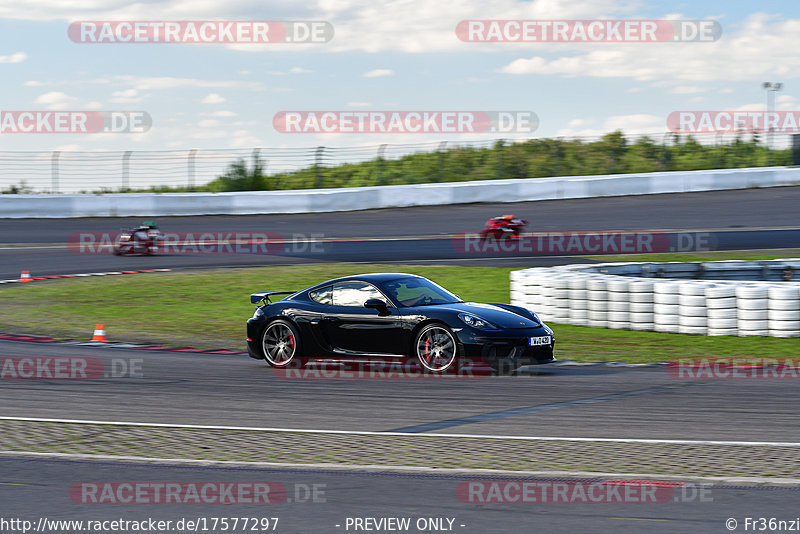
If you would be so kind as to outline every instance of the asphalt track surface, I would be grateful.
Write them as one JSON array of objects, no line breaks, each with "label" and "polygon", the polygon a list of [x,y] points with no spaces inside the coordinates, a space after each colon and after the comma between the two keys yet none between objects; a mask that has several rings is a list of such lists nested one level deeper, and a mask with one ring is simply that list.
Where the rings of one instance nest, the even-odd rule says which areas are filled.
[{"label": "asphalt track surface", "polygon": [[[288,377],[277,374],[263,362],[244,356],[196,354],[54,344],[1,341],[0,352],[3,356],[93,357],[104,361],[106,369],[129,367],[133,358],[141,369],[141,377],[100,378],[92,380],[0,380],[0,416],[136,422],[359,431],[392,431],[490,435],[800,442],[800,427],[796,423],[796,408],[800,403],[800,391],[792,379],[704,380],[674,378],[661,368],[594,368],[543,366],[532,376],[485,377],[438,379],[387,379],[379,378],[323,379],[300,373]],[[523,407],[523,414],[507,413]]]},{"label": "asphalt track surface", "polygon": [[[534,375],[437,381],[414,379],[325,380],[281,378],[261,362],[242,356],[203,355],[2,341],[1,356],[79,356],[121,361],[141,360],[142,376],[80,380],[0,380],[0,416],[321,429],[539,436],[800,442],[796,413],[800,393],[792,380],[677,380],[661,369],[544,367]],[[183,255],[120,258],[72,253],[63,245],[74,232],[115,232],[142,219],[0,220],[0,245],[25,243],[29,248],[0,248],[0,278],[14,278],[25,268],[39,275],[153,268],[197,268],[335,261],[401,262],[406,261],[449,262],[455,264],[542,265],[583,260],[556,256],[518,257],[459,257],[447,235],[478,231],[487,218],[508,212],[532,220],[531,229],[538,232],[637,230],[691,231],[727,230],[714,234],[718,248],[798,248],[800,187],[771,189],[505,204],[489,204],[303,215],[159,218],[162,229],[173,232],[277,232],[284,236],[322,234],[327,239],[359,237],[382,239],[332,245],[321,258],[312,254],[230,255]],[[253,515],[253,508],[239,505],[211,506],[198,514],[199,506],[127,506],[91,507],[70,502],[66,488],[80,480],[276,480],[285,483],[326,484],[326,503],[283,503],[267,510],[285,521],[279,532],[345,532],[339,525],[347,516],[454,517],[461,532],[582,531],[725,532],[725,518],[750,516],[796,519],[796,489],[713,488],[713,502],[645,504],[468,504],[455,499],[454,486],[461,479],[439,475],[403,475],[136,465],[45,459],[1,458],[0,463],[0,513],[1,517],[120,518]]]},{"label": "asphalt track surface", "polygon": [[[479,231],[487,218],[509,212],[530,220],[529,230],[540,232],[564,232],[651,231],[665,239],[660,247],[644,251],[697,250],[697,235],[705,235],[703,250],[732,250],[800,247],[800,221],[797,208],[800,203],[800,186],[763,189],[499,204],[480,204],[376,210],[357,212],[281,215],[182,217],[159,218],[158,222],[165,232],[191,233],[196,240],[203,234],[268,233],[288,241],[284,247],[264,249],[251,248],[251,253],[188,253],[183,249],[152,257],[118,257],[108,254],[81,253],[66,246],[82,232],[106,232],[112,235],[141,222],[141,218],[27,219],[0,219],[0,279],[11,279],[28,269],[34,276],[154,268],[200,268],[338,262],[397,263],[442,263],[465,265],[537,266],[589,261],[575,255],[576,250],[551,247],[544,251],[519,247],[508,251],[472,248],[448,237]],[[689,241],[685,247],[678,243],[681,231]],[[24,244],[28,247],[6,246],[10,244]]]},{"label": "asphalt track surface", "polygon": [[[447,433],[710,440],[798,441],[800,430],[795,423],[799,393],[792,380],[675,380],[662,369],[548,367],[531,376],[441,380],[432,387],[430,380],[412,379],[328,380],[280,378],[262,363],[244,356],[223,356],[2,341],[0,351],[5,356],[78,356],[101,359],[108,370],[114,362],[138,360],[142,376],[78,380],[0,380],[0,415],[126,421],[382,431],[404,429],[488,414],[502,414],[496,418],[444,428]],[[348,517],[453,518],[455,532],[678,532],[723,532],[726,519],[734,517],[743,525],[746,517],[795,519],[798,488],[707,486],[702,500],[693,490],[678,490],[670,500],[655,502],[474,503],[458,498],[457,485],[466,481],[556,483],[564,480],[480,474],[414,474],[296,469],[193,466],[0,456],[0,517],[67,519],[173,520],[204,517],[280,517],[280,532],[354,532],[343,528]],[[68,489],[79,482],[277,482],[286,487],[288,500],[272,505],[77,504]],[[315,501],[297,502],[314,484],[325,493]],[[523,407],[536,409],[511,417],[502,413]],[[586,401],[616,394],[614,399],[593,403]]]},{"label": "asphalt track surface", "polygon": [[[113,463],[0,458],[0,511],[5,518],[16,517],[37,523],[39,518],[89,520],[172,520],[205,518],[208,525],[212,517],[279,517],[277,533],[338,533],[356,531],[346,527],[348,518],[381,517],[409,518],[413,527],[399,532],[417,532],[416,523],[421,518],[444,518],[453,520],[452,532],[475,533],[559,532],[726,532],[725,521],[731,517],[737,519],[743,531],[745,516],[788,519],[796,518],[796,510],[787,510],[786,502],[797,502],[798,491],[794,488],[762,488],[706,487],[702,499],[691,490],[676,493],[673,501],[650,503],[518,503],[489,504],[466,502],[457,497],[457,487],[463,482],[488,479],[484,476],[452,475],[415,475],[270,469],[137,465]],[[181,504],[78,504],[70,498],[69,489],[74,484],[105,481],[227,483],[267,482],[281,484],[285,489],[285,499],[273,504]],[[315,487],[317,499],[307,498],[310,489]],[[545,480],[528,478],[525,482],[542,484]],[[492,477],[492,482],[519,481]]]}]

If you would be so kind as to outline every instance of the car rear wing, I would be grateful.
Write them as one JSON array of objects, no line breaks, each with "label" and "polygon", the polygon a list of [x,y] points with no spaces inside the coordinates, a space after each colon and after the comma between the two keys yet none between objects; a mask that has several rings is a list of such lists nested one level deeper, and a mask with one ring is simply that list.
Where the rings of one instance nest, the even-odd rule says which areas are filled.
[{"label": "car rear wing", "polygon": [[277,295],[290,295],[296,293],[296,291],[275,291],[271,292],[264,292],[254,293],[250,295],[251,303],[256,304],[266,301],[267,304],[271,303],[270,297]]}]

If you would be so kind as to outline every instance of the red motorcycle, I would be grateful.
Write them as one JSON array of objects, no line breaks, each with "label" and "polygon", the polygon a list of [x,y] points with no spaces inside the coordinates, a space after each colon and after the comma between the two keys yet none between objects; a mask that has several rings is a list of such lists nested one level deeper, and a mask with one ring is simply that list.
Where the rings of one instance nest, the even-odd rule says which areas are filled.
[{"label": "red motorcycle", "polygon": [[158,241],[164,237],[155,224],[151,222],[147,222],[135,229],[123,231],[118,238],[113,251],[115,255],[141,254],[148,255],[155,255],[158,251]]},{"label": "red motorcycle", "polygon": [[488,220],[484,228],[480,233],[481,239],[487,239],[492,238],[496,240],[511,239],[519,239],[523,230],[527,225],[529,221],[518,218],[513,215],[503,215],[505,216],[495,217]]}]

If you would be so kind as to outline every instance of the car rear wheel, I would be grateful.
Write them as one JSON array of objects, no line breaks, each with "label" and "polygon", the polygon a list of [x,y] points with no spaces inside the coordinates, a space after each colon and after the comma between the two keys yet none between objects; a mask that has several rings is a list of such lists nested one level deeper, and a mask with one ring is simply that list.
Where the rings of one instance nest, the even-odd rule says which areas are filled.
[{"label": "car rear wheel", "polygon": [[445,326],[441,324],[430,324],[421,329],[417,335],[415,341],[415,354],[420,363],[426,370],[439,373],[447,371],[455,363],[457,355],[457,344],[453,333]]},{"label": "car rear wheel", "polygon": [[288,365],[296,355],[300,353],[300,340],[296,327],[288,321],[279,319],[272,322],[266,327],[262,336],[262,349],[267,363],[273,367],[284,367]]}]

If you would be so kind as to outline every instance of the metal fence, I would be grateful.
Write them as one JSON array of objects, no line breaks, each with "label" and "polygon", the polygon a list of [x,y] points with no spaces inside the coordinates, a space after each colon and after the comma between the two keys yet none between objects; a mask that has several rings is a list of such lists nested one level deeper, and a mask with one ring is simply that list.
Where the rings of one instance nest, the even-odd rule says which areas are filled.
[{"label": "metal fence", "polygon": [[[382,144],[346,147],[263,148],[239,149],[202,149],[159,151],[0,151],[0,191],[7,193],[20,192],[54,193],[109,192],[149,189],[185,188],[189,190],[202,186],[223,175],[237,162],[243,162],[249,170],[258,165],[265,176],[285,176],[306,170],[302,177],[272,183],[275,189],[318,187],[328,187],[342,184],[326,182],[325,177],[332,169],[343,165],[370,161],[376,163],[370,171],[373,179],[369,183],[397,183],[404,177],[388,179],[381,178],[383,162],[399,159],[410,154],[428,153],[432,155],[430,165],[439,168],[425,172],[425,179],[408,176],[408,182],[428,181],[431,175],[434,181],[458,179],[461,169],[442,156],[457,150],[469,149],[478,150],[492,148],[503,142],[506,146],[528,140],[509,140],[496,139],[470,142],[461,141],[455,142],[447,141],[410,144]],[[697,141],[706,146],[719,146],[732,143],[735,135],[694,135]],[[476,179],[515,177],[507,175],[508,162],[499,161],[490,170]],[[657,145],[667,147],[675,143],[675,136],[671,132],[647,135]],[[773,149],[784,149],[789,145],[790,137],[775,135],[772,141]],[[540,141],[579,141],[590,144],[602,138],[571,137]],[[557,148],[552,155],[557,160],[551,171],[557,173],[562,170],[558,158],[562,157]],[[409,175],[414,174],[414,168],[402,170]],[[363,185],[356,180],[344,185]],[[669,170],[669,163],[665,162],[661,170]],[[777,163],[766,159],[764,165]]]}]

